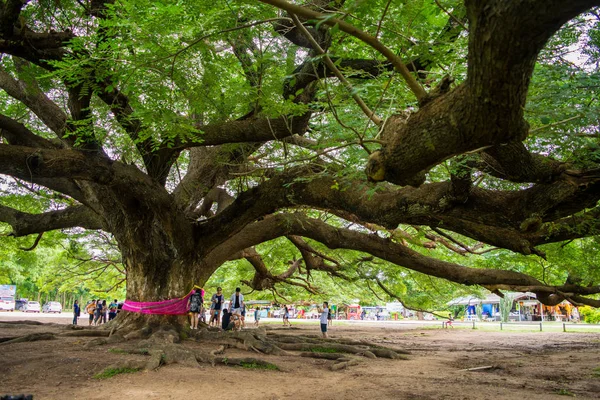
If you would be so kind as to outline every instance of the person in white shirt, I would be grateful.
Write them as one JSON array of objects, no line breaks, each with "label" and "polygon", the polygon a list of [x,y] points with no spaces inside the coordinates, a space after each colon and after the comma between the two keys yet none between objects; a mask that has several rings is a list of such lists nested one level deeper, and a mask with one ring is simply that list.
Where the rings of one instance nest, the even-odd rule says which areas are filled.
[{"label": "person in white shirt", "polygon": [[329,312],[328,302],[324,302],[323,304],[323,308],[318,310],[321,314],[320,319],[321,331],[324,338],[328,338],[327,330],[328,326],[328,322]]},{"label": "person in white shirt", "polygon": [[236,314],[242,315],[242,310],[244,306],[243,298],[244,300],[244,298],[240,288],[238,288],[240,287],[236,288],[235,293],[231,296],[230,307],[229,309],[231,313]]}]

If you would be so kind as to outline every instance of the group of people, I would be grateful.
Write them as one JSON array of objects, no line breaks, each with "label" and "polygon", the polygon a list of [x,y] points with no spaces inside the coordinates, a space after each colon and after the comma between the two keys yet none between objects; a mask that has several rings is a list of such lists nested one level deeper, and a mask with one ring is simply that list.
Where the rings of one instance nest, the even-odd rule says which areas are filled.
[{"label": "group of people", "polygon": [[[229,307],[224,311],[225,300],[221,287],[218,287],[216,293],[212,295],[211,300],[209,313],[210,317],[208,324],[211,326],[220,327],[225,330],[240,329],[245,326],[246,307],[244,303],[244,298],[240,288],[236,288],[230,299]],[[204,305],[204,293],[203,289],[196,289],[189,298],[188,303],[188,307],[190,318],[190,329],[197,330],[199,321],[206,323],[206,319]],[[259,317],[258,320],[255,312],[255,324],[258,325]]]},{"label": "group of people", "polygon": [[[89,325],[99,325],[107,322],[107,316],[109,321],[115,318],[118,312],[119,307],[117,299],[114,299],[108,306],[106,300],[95,299],[90,301],[85,307],[85,311],[89,316]],[[76,299],[73,308],[74,317],[73,318],[73,325],[77,325],[77,321],[81,314],[81,308]]]},{"label": "group of people", "polygon": [[[229,305],[225,310],[225,298],[222,292],[222,288],[218,287],[217,292],[213,294],[210,301],[209,318],[208,326],[219,327],[224,330],[239,330],[245,327],[246,308],[243,295],[240,288],[236,288],[230,299]],[[190,329],[197,330],[199,321],[206,323],[206,315],[204,307],[204,289],[198,288],[189,296],[187,307],[189,311],[190,319]],[[319,309],[320,316],[321,330],[323,337],[327,337],[328,325],[331,325],[332,317],[332,312],[329,308],[328,302],[324,302],[323,307]],[[289,320],[290,314],[288,307],[284,306],[283,322],[284,326],[292,326]],[[260,322],[260,310],[256,309],[254,312],[254,325],[258,326]]]}]

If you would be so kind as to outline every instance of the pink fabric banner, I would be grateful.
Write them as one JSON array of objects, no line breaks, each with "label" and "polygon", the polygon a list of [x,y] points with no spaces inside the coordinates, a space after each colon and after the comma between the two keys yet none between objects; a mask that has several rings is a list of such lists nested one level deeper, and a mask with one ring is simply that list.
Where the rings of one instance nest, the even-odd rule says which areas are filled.
[{"label": "pink fabric banner", "polygon": [[126,300],[123,305],[122,310],[146,314],[175,315],[183,315],[188,312],[187,305],[188,299],[195,290],[191,290],[185,297],[156,302],[137,302]]}]

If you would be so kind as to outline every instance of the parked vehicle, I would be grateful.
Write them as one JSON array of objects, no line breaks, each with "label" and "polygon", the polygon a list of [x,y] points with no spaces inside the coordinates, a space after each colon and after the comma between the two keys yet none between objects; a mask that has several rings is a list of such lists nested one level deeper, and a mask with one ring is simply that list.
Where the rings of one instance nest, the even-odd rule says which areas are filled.
[{"label": "parked vehicle", "polygon": [[35,312],[40,313],[41,309],[39,302],[35,301],[29,301],[23,306],[22,311],[25,312]]},{"label": "parked vehicle", "polygon": [[349,320],[359,320],[362,311],[361,310],[361,306],[357,304],[353,304],[355,305],[349,305],[347,308],[346,314],[346,318]]},{"label": "parked vehicle", "polygon": [[15,302],[14,297],[1,297],[0,300],[0,310],[13,311],[15,310]]},{"label": "parked vehicle", "polygon": [[23,309],[26,305],[28,301],[28,299],[24,298],[20,299],[15,300],[15,310],[18,311],[23,311]]},{"label": "parked vehicle", "polygon": [[42,312],[47,313],[53,313],[51,312],[57,313],[61,313],[62,311],[62,305],[58,302],[47,302],[42,308]]}]

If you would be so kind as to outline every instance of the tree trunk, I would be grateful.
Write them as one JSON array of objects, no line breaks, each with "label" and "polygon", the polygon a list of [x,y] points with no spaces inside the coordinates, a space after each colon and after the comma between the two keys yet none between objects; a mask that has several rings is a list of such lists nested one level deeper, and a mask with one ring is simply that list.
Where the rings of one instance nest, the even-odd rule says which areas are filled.
[{"label": "tree trunk", "polygon": [[[119,244],[127,274],[126,287],[126,299],[131,301],[152,302],[184,297],[195,285],[202,286],[215,269],[202,263],[202,246],[196,243],[197,238],[192,235],[189,223],[174,222],[178,217],[171,209],[153,210],[138,208],[133,215],[128,215],[125,223],[114,226],[113,231]],[[178,329],[187,324],[187,316],[171,316],[142,314],[124,311],[119,314],[117,324],[121,330],[138,329],[146,327],[154,328],[160,325],[173,325]]]}]

